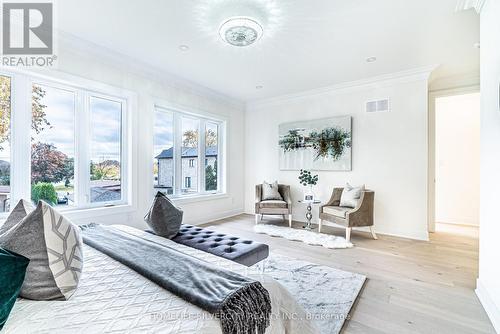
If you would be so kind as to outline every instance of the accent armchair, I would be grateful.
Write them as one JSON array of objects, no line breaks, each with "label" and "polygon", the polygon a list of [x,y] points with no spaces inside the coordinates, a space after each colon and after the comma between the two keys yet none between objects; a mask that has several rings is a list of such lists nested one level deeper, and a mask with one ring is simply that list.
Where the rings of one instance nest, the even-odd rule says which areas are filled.
[{"label": "accent armchair", "polygon": [[374,192],[370,190],[366,190],[362,192],[355,208],[345,207],[340,206],[340,201],[343,190],[343,188],[335,188],[329,201],[324,205],[320,207],[319,222],[319,232],[321,232],[321,228],[323,224],[329,222],[343,226],[346,228],[346,239],[349,243],[352,227],[369,227],[373,238],[378,239],[373,229],[374,219]]},{"label": "accent armchair", "polygon": [[[286,185],[278,184],[278,190],[283,199],[284,200],[262,200],[262,184],[258,184],[255,188],[255,221],[257,225],[264,215],[281,215],[285,221],[286,220],[285,216],[288,215],[289,226],[292,227],[292,203],[290,193],[290,186]],[[260,220],[258,219],[260,214]]]}]

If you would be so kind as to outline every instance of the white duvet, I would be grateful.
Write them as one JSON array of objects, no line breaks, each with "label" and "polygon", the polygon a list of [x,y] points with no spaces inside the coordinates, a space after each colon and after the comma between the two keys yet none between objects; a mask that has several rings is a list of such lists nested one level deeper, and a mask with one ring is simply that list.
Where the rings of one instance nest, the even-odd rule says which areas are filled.
[{"label": "white duvet", "polygon": [[[92,248],[84,245],[84,269],[77,291],[69,301],[33,301],[21,299],[17,301],[2,333],[9,334],[18,333],[179,333],[221,334],[219,321],[210,314],[172,294],[125,266]],[[168,245],[210,263],[259,280],[269,292],[272,300],[272,314],[271,325],[266,332],[270,334],[287,333],[295,333],[299,334],[318,333],[316,326],[306,318],[306,313],[283,286],[268,276],[259,274],[257,270],[249,270],[244,266],[224,259],[127,226],[114,226],[130,233]]]}]

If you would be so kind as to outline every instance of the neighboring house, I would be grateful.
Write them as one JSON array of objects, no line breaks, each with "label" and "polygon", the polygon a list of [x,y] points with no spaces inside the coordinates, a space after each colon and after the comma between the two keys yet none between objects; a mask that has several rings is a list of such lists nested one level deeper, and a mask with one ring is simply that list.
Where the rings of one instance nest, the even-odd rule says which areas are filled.
[{"label": "neighboring house", "polygon": [[107,202],[116,201],[121,199],[121,180],[95,180],[91,182],[91,203],[100,202]]},{"label": "neighboring house", "polygon": [[[180,188],[183,193],[197,192],[198,178],[198,148],[184,147],[182,149],[182,158],[181,162],[182,166],[182,183]],[[173,194],[174,180],[173,147],[162,151],[156,158],[158,162],[158,176],[155,185],[156,188],[165,188],[169,194]],[[205,160],[205,167],[211,165],[214,169],[217,162],[217,156],[218,150],[216,146],[214,147],[209,147],[206,149]]]}]

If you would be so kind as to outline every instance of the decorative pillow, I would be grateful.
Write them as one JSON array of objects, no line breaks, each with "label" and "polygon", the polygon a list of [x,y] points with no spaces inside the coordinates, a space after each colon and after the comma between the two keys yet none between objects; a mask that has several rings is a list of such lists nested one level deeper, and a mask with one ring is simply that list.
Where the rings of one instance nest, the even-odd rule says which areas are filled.
[{"label": "decorative pillow", "polygon": [[68,300],[76,290],[80,277],[83,265],[82,246],[82,241],[78,227],[73,224],[48,204],[40,200],[35,210],[30,213],[16,225],[0,236],[0,246],[22,255],[30,259],[20,296],[31,300]]},{"label": "decorative pillow", "polygon": [[270,184],[265,181],[264,180],[262,187],[262,200],[283,200],[283,199],[278,189],[278,183],[276,180],[274,183]]},{"label": "decorative pillow", "polygon": [[176,236],[181,226],[183,215],[183,211],[175,206],[168,198],[167,196],[160,192],[159,191],[156,195],[151,208],[145,218],[146,223],[151,227],[155,234],[166,238],[171,239]]},{"label": "decorative pillow", "polygon": [[365,185],[364,185],[357,187],[352,187],[348,182],[343,190],[341,196],[340,202],[340,206],[345,207],[355,208],[356,207],[361,196],[361,194],[365,189]]},{"label": "decorative pillow", "polygon": [[7,320],[8,317],[21,290],[25,276],[26,269],[30,261],[25,257],[7,250],[0,248],[0,323],[0,331]]},{"label": "decorative pillow", "polygon": [[7,231],[22,220],[27,214],[31,212],[35,209],[31,203],[22,199],[21,199],[15,207],[11,212],[6,220],[2,226],[0,226],[0,235]]}]

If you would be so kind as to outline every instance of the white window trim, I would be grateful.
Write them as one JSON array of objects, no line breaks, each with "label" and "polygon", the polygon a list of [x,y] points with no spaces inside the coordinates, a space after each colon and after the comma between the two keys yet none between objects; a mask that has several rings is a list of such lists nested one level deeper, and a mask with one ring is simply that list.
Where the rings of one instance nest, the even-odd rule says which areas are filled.
[{"label": "white window trim", "polygon": [[[229,121],[227,117],[210,113],[202,110],[196,109],[186,106],[172,103],[160,99],[156,99],[153,105],[153,129],[156,119],[156,112],[165,112],[173,115],[173,125],[174,129],[173,142],[174,147],[173,151],[174,161],[174,193],[168,196],[175,201],[184,203],[202,201],[223,198],[227,198],[226,151],[227,144],[226,130]],[[198,156],[199,161],[198,166],[198,192],[194,194],[182,194],[181,189],[183,184],[182,173],[177,171],[182,170],[181,152],[180,148],[182,145],[182,128],[182,117],[192,118],[200,121],[199,127]],[[205,191],[205,150],[200,148],[205,147],[206,122],[218,124],[218,143],[217,176],[218,187],[217,191]],[[153,179],[152,170],[150,179]],[[153,183],[153,193],[155,190]],[[152,140],[154,143],[154,135]]]},{"label": "white window trim", "polygon": [[[76,92],[75,111],[75,178],[79,182],[75,199],[79,205],[72,207],[57,207],[61,212],[72,213],[75,217],[79,216],[78,212],[92,212],[96,210],[104,215],[108,208],[115,207],[135,209],[137,201],[133,191],[138,183],[132,172],[135,167],[135,160],[136,150],[133,140],[136,130],[132,128],[137,113],[133,113],[137,106],[137,94],[131,91],[57,71],[48,71],[49,75],[17,69],[2,70],[0,75],[11,77],[11,190],[10,205],[11,209],[21,199],[31,199],[31,112],[32,84],[37,83]],[[90,125],[89,118],[90,111],[88,107],[90,96],[102,97],[122,102],[121,153],[121,200],[109,202],[91,203],[89,198],[82,197],[90,192],[90,187],[86,187],[84,179],[88,179],[88,186],[90,186],[89,154],[90,138],[88,129]],[[7,217],[9,212],[0,213],[0,219]],[[82,160],[82,154],[87,158]]]}]

